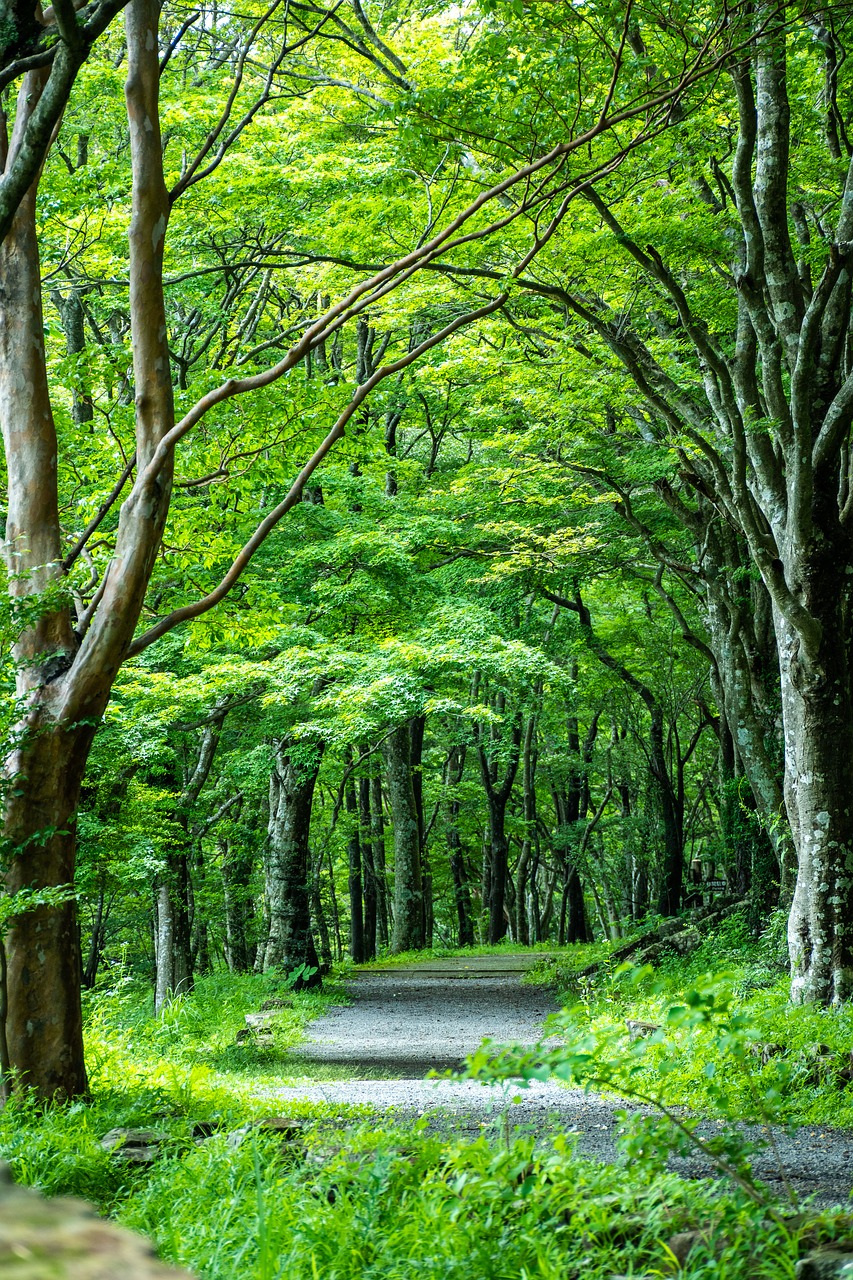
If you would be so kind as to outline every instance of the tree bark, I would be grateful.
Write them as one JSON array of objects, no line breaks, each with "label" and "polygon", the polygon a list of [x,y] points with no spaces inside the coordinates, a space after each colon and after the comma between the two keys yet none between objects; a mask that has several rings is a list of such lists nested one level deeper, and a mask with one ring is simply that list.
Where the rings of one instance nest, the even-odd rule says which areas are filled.
[{"label": "tree bark", "polygon": [[424,944],[423,892],[420,853],[420,836],[411,765],[411,739],[409,723],[405,723],[391,730],[384,744],[387,783],[393,829],[394,849],[394,921],[391,948],[394,953],[422,949]]},{"label": "tree bark", "polygon": [[460,784],[464,771],[466,749],[464,745],[454,747],[449,754],[445,778],[446,787],[452,793],[448,805],[447,842],[457,918],[458,944],[461,948],[474,945],[474,930],[470,891],[466,874],[464,854],[458,824],[462,801],[454,791]]},{"label": "tree bark", "polygon": [[381,771],[372,765],[370,778],[371,798],[371,843],[377,892],[377,930],[378,942],[381,947],[387,947],[389,943],[388,894],[385,847],[385,829]]},{"label": "tree bark", "polygon": [[[497,944],[506,934],[508,922],[505,907],[509,847],[506,835],[506,809],[519,765],[521,742],[521,720],[516,714],[510,723],[507,759],[502,779],[498,780],[497,748],[500,744],[500,733],[492,734],[492,753],[490,757],[485,748],[482,731],[478,732],[478,751],[484,788],[486,793],[489,825],[488,939],[490,944]],[[505,710],[505,697],[500,693],[494,697],[494,708],[500,716]]]},{"label": "tree bark", "polygon": [[277,745],[270,783],[269,838],[265,862],[266,893],[269,905],[270,930],[264,957],[264,971],[276,969],[285,974],[305,969],[297,981],[296,988],[321,985],[320,966],[311,929],[309,873],[310,869],[309,840],[313,795],[323,752],[323,744],[297,745],[285,739]]},{"label": "tree bark", "polygon": [[[376,957],[378,897],[372,842],[372,819],[370,802],[371,794],[371,781],[369,776],[360,777],[358,784],[359,794],[359,832],[362,856],[364,915],[364,952],[366,961]],[[360,749],[360,754],[366,754],[369,749],[365,746]]]},{"label": "tree bark", "polygon": [[[362,860],[359,830],[359,810],[355,778],[351,773],[345,787],[345,802],[349,825],[349,833],[347,845],[348,859],[348,880],[350,911],[350,954],[353,961],[360,964],[365,961]],[[347,767],[352,767],[352,751],[348,750],[346,757]]]},{"label": "tree bark", "polygon": [[426,843],[426,829],[423,794],[423,750],[426,721],[426,716],[415,716],[410,723],[412,783],[418,827],[418,837],[420,850],[424,922],[423,931],[424,945],[428,947],[432,946],[433,924],[433,881]]},{"label": "tree bark", "polygon": [[244,850],[235,847],[234,841],[221,836],[218,842],[220,851],[225,913],[226,959],[230,971],[237,973],[249,972],[252,966],[248,938],[248,926],[252,910],[252,903],[249,889],[251,873],[250,859]]}]

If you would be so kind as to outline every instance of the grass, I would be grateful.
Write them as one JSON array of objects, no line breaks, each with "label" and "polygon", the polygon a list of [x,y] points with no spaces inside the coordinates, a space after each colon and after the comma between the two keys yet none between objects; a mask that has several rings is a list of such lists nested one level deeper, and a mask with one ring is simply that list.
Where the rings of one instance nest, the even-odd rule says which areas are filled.
[{"label": "grass", "polygon": [[[322,991],[291,992],[278,974],[215,974],[198,978],[194,993],[175,999],[155,1018],[149,984],[124,978],[110,988],[87,996],[85,1009],[87,1062],[94,1092],[110,1088],[113,1081],[131,1076],[140,1082],[157,1084],[186,1067],[209,1075],[212,1082],[249,1097],[281,1085],[313,1078],[341,1078],[301,1058],[295,1050],[304,1038],[306,1023],[348,1000],[338,973],[326,981]],[[262,1045],[254,1040],[238,1044],[237,1033],[245,1027],[245,1014],[258,1012],[266,999],[283,997],[293,1000],[291,1006],[270,1012],[271,1045]]]},{"label": "grass", "polygon": [[[184,1081],[179,1091],[165,1087],[47,1113],[17,1102],[0,1119],[0,1140],[19,1180],[89,1196],[124,1224],[151,1236],[163,1257],[208,1280],[468,1280],[561,1280],[582,1274],[586,1280],[609,1280],[616,1275],[666,1276],[676,1271],[668,1241],[679,1232],[701,1227],[706,1239],[688,1257],[683,1280],[792,1277],[804,1234],[797,1223],[774,1223],[739,1194],[650,1171],[634,1160],[615,1170],[579,1159],[565,1136],[537,1145],[528,1137],[504,1139],[497,1128],[468,1143],[429,1133],[425,1120],[403,1129],[367,1123],[346,1128],[312,1107],[313,1125],[296,1144],[255,1129],[234,1147],[224,1131],[198,1147],[191,1142],[191,1117],[218,1114],[228,1126],[246,1118],[242,1101],[202,1080]],[[128,1169],[100,1149],[96,1138],[104,1126],[131,1122],[168,1128],[169,1140],[160,1159],[150,1167]],[[831,1239],[849,1223],[831,1216],[810,1230]]]},{"label": "grass", "polygon": [[[529,972],[525,980],[556,985],[561,1003],[572,1009],[575,1028],[588,1029],[602,1040],[628,1040],[627,1019],[662,1025],[666,1043],[647,1052],[637,1080],[656,1085],[665,1060],[667,1101],[672,1105],[687,1107],[702,1114],[757,1118],[756,1097],[771,1097],[774,1115],[782,1122],[853,1128],[853,1089],[838,1072],[849,1063],[853,1042],[853,1006],[837,1010],[790,1006],[782,919],[773,918],[761,938],[753,938],[742,915],[734,914],[708,935],[687,958],[673,954],[652,971],[607,966],[608,943],[574,948],[570,956],[557,958]],[[728,1065],[718,1052],[718,1038],[710,1027],[676,1026],[668,1010],[679,1006],[689,989],[718,992],[718,999],[728,999],[757,1047],[744,1072],[726,1074],[726,1089],[721,1095],[720,1080]],[[581,977],[581,971],[594,961],[604,965],[594,977]]]},{"label": "grass", "polygon": [[[287,1104],[286,1115],[305,1121],[295,1141],[244,1126],[283,1106],[274,1100],[276,1087],[302,1070],[294,1051],[308,1021],[345,997],[339,984],[324,994],[301,993],[275,1015],[274,1043],[269,1048],[234,1044],[246,1013],[281,991],[281,981],[265,975],[205,977],[195,991],[155,1018],[145,989],[125,981],[87,1001],[88,1040],[94,1099],[46,1111],[19,1097],[0,1114],[0,1148],[16,1179],[55,1193],[81,1194],[126,1225],[152,1236],[163,1257],[207,1280],[477,1280],[595,1280],[675,1275],[677,1268],[669,1244],[676,1233],[701,1227],[703,1235],[678,1274],[685,1280],[792,1279],[797,1259],[815,1240],[850,1236],[853,1221],[839,1214],[780,1221],[735,1188],[680,1180],[627,1144],[617,1170],[578,1159],[569,1136],[541,1140],[508,1131],[500,1117],[473,1141],[432,1132],[426,1119],[396,1127],[360,1108],[305,1101]],[[818,1031],[824,1043],[847,1044],[851,1015],[787,1009],[770,937],[754,943],[735,919],[691,957],[630,982],[627,975],[608,971],[594,984],[577,976],[589,962],[606,957],[608,947],[567,948],[533,977],[556,980],[594,1028],[624,1028],[625,1015],[654,1021],[714,960],[730,966],[729,985],[766,1034],[796,1054]],[[99,1146],[105,1131],[124,1126],[156,1129],[164,1135],[159,1157],[151,1166],[129,1167]],[[703,1081],[694,1028],[666,1081],[667,1097],[695,1101]],[[827,1082],[785,1098],[791,1116],[831,1113]],[[835,1089],[832,1118],[851,1116],[851,1103]],[[192,1131],[204,1121],[215,1135],[197,1146]]]}]

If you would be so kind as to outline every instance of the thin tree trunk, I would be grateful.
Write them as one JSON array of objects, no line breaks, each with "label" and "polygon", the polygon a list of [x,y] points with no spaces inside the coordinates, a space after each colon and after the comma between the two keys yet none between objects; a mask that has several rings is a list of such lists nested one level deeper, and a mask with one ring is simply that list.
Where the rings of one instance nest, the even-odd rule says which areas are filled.
[{"label": "thin tree trunk", "polygon": [[370,779],[371,795],[371,843],[373,855],[374,871],[377,888],[377,922],[378,942],[381,947],[387,947],[389,943],[389,903],[385,848],[385,829],[381,772],[373,765]]},{"label": "thin tree trunk", "polygon": [[102,955],[105,918],[105,891],[104,874],[99,877],[97,903],[92,928],[88,958],[83,973],[82,981],[85,989],[92,989],[95,985]]},{"label": "thin tree trunk", "polygon": [[325,911],[322,900],[321,887],[322,856],[318,856],[314,861],[312,876],[312,911],[320,942],[320,955],[323,973],[328,973],[332,966],[332,956],[330,938]]},{"label": "thin tree trunk", "polygon": [[[355,777],[351,774],[346,784],[345,801],[349,823],[348,850],[348,878],[350,913],[350,952],[352,960],[356,963],[364,963],[365,957],[361,848],[359,834],[359,812]],[[352,750],[347,752],[346,761],[348,767],[352,766]]]},{"label": "thin tree trunk", "polygon": [[337,958],[339,962],[343,959],[343,951],[342,936],[340,924],[340,916],[335,885],[333,857],[330,847],[328,855],[330,901],[336,944]]},{"label": "thin tree trunk", "polygon": [[529,867],[536,815],[534,738],[536,730],[536,715],[530,715],[525,729],[522,754],[523,810],[524,834],[521,847],[516,875],[516,940],[523,945],[530,945],[527,900]]},{"label": "thin tree trunk", "polygon": [[221,836],[218,842],[221,856],[221,869],[225,910],[226,960],[230,971],[238,973],[247,972],[250,968],[247,932],[250,900],[249,895],[250,865],[248,857],[241,851],[236,852],[227,838]]},{"label": "thin tree trunk", "polygon": [[433,920],[433,882],[426,845],[426,830],[423,795],[423,749],[426,720],[426,716],[416,716],[410,722],[412,784],[417,818],[420,853],[424,918],[423,931],[424,945],[428,947],[432,946]]},{"label": "thin tree trunk", "polygon": [[[362,856],[363,876],[364,922],[364,949],[365,959],[372,960],[376,955],[378,896],[371,835],[372,821],[370,802],[371,784],[369,776],[359,778],[359,830]],[[366,754],[368,748],[365,746],[360,749],[360,754]]]}]

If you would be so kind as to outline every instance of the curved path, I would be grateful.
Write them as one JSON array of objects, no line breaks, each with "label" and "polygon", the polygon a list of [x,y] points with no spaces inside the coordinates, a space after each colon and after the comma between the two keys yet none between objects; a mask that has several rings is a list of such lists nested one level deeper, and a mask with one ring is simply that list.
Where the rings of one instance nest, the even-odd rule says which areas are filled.
[{"label": "curved path", "polygon": [[[435,1128],[470,1135],[495,1122],[530,1132],[575,1132],[581,1154],[604,1161],[615,1158],[616,1113],[628,1104],[547,1082],[521,1088],[515,1085],[484,1085],[476,1081],[425,1080],[428,1071],[454,1069],[488,1037],[498,1043],[534,1044],[541,1039],[544,1018],[559,1006],[549,989],[520,982],[524,973],[541,957],[535,954],[509,954],[476,958],[454,958],[397,966],[372,966],[359,971],[348,985],[353,1004],[335,1009],[310,1025],[310,1036],[293,1057],[293,1068],[310,1076],[345,1071],[348,1077],[278,1087],[277,1100],[304,1098],[342,1104],[366,1104],[401,1119],[428,1114]],[[805,1127],[792,1134],[778,1131],[773,1135],[787,1178],[800,1196],[816,1195],[823,1204],[846,1202],[853,1185],[853,1132]],[[766,1153],[754,1159],[755,1170],[769,1184],[783,1190],[783,1179],[774,1156]],[[698,1159],[672,1159],[671,1168],[685,1176],[710,1176],[713,1170]],[[720,1122],[708,1121],[700,1129],[706,1135],[720,1131]]]}]

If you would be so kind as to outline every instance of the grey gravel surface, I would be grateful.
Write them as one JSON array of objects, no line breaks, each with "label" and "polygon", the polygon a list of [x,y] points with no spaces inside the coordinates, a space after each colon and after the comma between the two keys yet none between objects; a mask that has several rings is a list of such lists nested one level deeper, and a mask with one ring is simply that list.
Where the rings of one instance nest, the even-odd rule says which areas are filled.
[{"label": "grey gravel surface", "polygon": [[[542,1135],[559,1132],[577,1134],[578,1151],[590,1158],[609,1162],[616,1157],[617,1114],[626,1103],[561,1087],[553,1082],[491,1086],[474,1081],[426,1080],[427,1071],[454,1068],[487,1037],[499,1043],[535,1044],[542,1037],[543,1019],[558,1006],[545,988],[520,983],[522,972],[533,960],[516,956],[476,961],[435,961],[405,968],[374,969],[357,975],[349,987],[353,1004],[337,1009],[312,1024],[310,1039],[300,1048],[294,1066],[352,1068],[354,1078],[300,1083],[275,1090],[279,1103],[295,1098],[371,1106],[397,1121],[427,1115],[431,1128],[470,1136],[493,1124]],[[783,1173],[799,1196],[815,1196],[819,1204],[846,1202],[853,1186],[853,1132],[807,1126],[791,1134],[773,1131],[779,1160],[771,1151],[755,1158],[754,1165],[761,1178],[784,1193]],[[686,1176],[711,1176],[714,1170],[701,1159],[672,1159],[671,1168]],[[705,1122],[699,1131],[708,1136],[720,1130],[717,1122]],[[383,1075],[390,1078],[358,1078],[359,1072]]]}]

